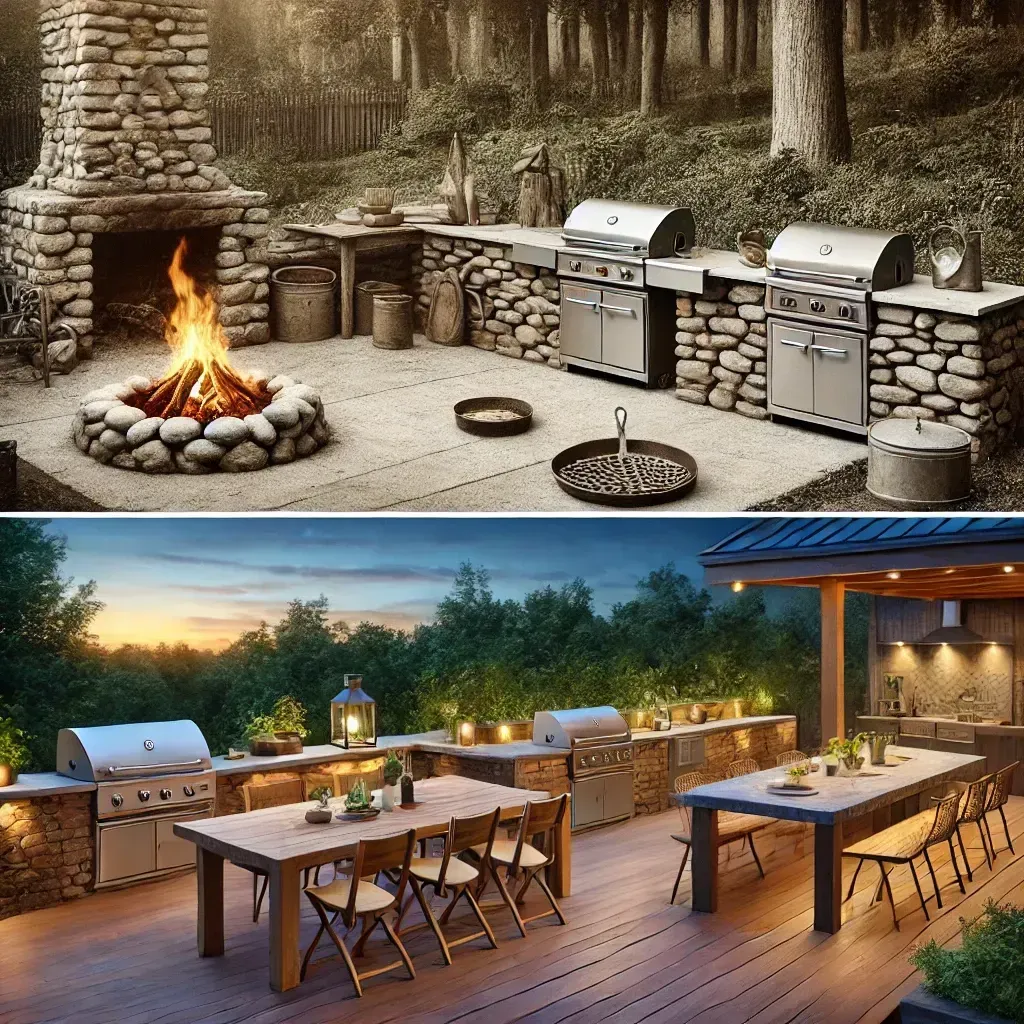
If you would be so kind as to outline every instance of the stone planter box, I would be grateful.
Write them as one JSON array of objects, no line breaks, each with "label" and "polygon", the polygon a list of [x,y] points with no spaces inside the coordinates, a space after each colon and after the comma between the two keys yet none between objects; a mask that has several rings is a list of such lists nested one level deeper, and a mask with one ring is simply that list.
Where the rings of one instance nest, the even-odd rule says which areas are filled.
[{"label": "stone planter box", "polygon": [[921,985],[901,1001],[899,1009],[901,1024],[1013,1024],[1005,1018],[993,1016],[958,1004],[934,995]]}]

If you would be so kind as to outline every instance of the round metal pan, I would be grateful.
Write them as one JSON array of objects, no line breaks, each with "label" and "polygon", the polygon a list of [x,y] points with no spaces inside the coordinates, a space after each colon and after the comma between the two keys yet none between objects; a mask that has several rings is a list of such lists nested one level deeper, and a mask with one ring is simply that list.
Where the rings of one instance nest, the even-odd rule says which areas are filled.
[{"label": "round metal pan", "polygon": [[[533,408],[529,403],[518,399],[502,397],[481,397],[461,401],[454,406],[454,411],[457,425],[461,430],[475,435],[487,437],[502,437],[516,435],[527,431],[532,424]],[[515,414],[515,419],[489,420],[480,420],[466,414],[488,410],[508,411]]]}]

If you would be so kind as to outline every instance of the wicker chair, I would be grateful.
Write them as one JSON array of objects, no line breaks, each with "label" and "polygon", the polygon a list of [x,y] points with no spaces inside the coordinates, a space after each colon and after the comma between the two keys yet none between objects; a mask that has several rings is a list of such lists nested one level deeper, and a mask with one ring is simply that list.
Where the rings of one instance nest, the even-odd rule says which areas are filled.
[{"label": "wicker chair", "polygon": [[[776,819],[755,815],[725,811],[718,814],[718,839],[720,846],[738,841],[747,843],[761,878],[764,879],[764,872],[753,841],[753,835],[774,823]],[[676,802],[685,831],[671,835],[672,839],[684,845],[684,852],[673,888],[670,903],[674,904],[678,893],[678,889],[690,854],[692,829],[688,808],[680,800]],[[696,771],[679,776],[675,782],[675,793],[680,795],[700,786],[720,781],[717,777],[706,772]]]},{"label": "wicker chair", "polygon": [[[411,978],[415,979],[415,970],[408,952],[386,916],[400,907],[408,881],[411,861],[416,839],[415,829],[378,839],[360,841],[354,857],[351,877],[337,878],[325,886],[305,887],[305,893],[320,919],[320,926],[304,957],[300,973],[300,981],[304,979],[311,959],[325,931],[329,934],[342,957],[353,983],[357,995],[362,996],[362,980],[405,966]],[[368,939],[379,923],[398,952],[401,959],[362,973],[357,971],[352,957],[361,955]],[[361,924],[361,931],[351,953],[332,926],[340,918],[348,931]],[[394,870],[396,874],[396,891],[391,892],[366,879]]]},{"label": "wicker chair", "polygon": [[984,827],[982,823],[988,804],[989,789],[994,780],[994,775],[990,774],[970,783],[954,783],[961,797],[959,814],[956,829],[956,835],[966,866],[968,880],[973,882],[973,870],[969,861],[961,829],[962,824],[975,823],[980,835],[987,865],[992,868],[992,860]]},{"label": "wicker chair", "polygon": [[843,856],[859,858],[844,902],[851,900],[859,871],[866,859],[879,864],[881,878],[873,896],[872,904],[881,900],[883,891],[889,896],[895,929],[900,930],[895,905],[886,865],[897,866],[905,863],[909,866],[926,920],[930,920],[925,897],[921,888],[914,861],[922,856],[932,878],[937,906],[942,907],[940,889],[928,851],[930,847],[943,843],[948,844],[958,884],[962,892],[965,890],[956,860],[952,839],[957,830],[960,793],[953,793],[938,801],[934,812],[924,811],[877,833],[843,850]]},{"label": "wicker chair", "polygon": [[810,760],[809,756],[798,750],[790,750],[778,754],[776,758],[776,767],[781,767]]},{"label": "wicker chair", "polygon": [[1011,793],[1014,774],[1020,765],[1020,760],[1006,766],[995,773],[982,819],[984,824],[992,854],[993,862],[996,858],[996,852],[987,816],[997,810],[1002,821],[1008,849],[1011,854],[1015,852],[1012,843],[1004,808],[1008,801]]},{"label": "wicker chair", "polygon": [[760,771],[760,766],[757,761],[751,758],[743,758],[729,764],[726,770],[726,778],[734,778]]}]

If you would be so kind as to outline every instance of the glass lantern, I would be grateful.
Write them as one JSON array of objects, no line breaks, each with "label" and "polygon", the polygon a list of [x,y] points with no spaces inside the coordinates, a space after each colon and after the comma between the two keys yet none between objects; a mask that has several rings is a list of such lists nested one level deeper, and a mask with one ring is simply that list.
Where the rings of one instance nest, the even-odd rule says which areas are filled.
[{"label": "glass lantern", "polygon": [[375,702],[362,688],[362,676],[358,674],[346,674],[344,677],[345,687],[331,702],[331,743],[345,749],[364,747],[375,747],[377,738],[376,727]]}]

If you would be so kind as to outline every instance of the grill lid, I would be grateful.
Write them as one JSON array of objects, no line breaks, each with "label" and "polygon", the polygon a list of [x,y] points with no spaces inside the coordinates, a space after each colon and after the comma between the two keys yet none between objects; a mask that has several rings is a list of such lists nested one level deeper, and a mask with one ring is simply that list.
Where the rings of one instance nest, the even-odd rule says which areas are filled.
[{"label": "grill lid", "polygon": [[785,277],[817,277],[836,283],[846,282],[858,284],[872,290],[884,290],[913,282],[914,269],[914,244],[910,235],[859,228],[797,221],[780,231],[766,258],[768,269]]},{"label": "grill lid", "polygon": [[56,772],[83,781],[95,782],[143,777],[148,775],[196,772],[210,769],[212,763],[208,745],[199,727],[189,719],[178,721],[61,729],[57,738]]},{"label": "grill lid", "polygon": [[545,745],[566,749],[618,742],[628,742],[631,738],[630,726],[614,707],[604,706],[595,708],[575,709],[535,713],[534,719],[533,742],[538,745]]},{"label": "grill lid", "polygon": [[660,258],[686,254],[693,245],[695,233],[694,220],[690,208],[663,206],[598,199],[589,199],[576,206],[565,221],[562,236],[567,245],[597,247],[626,255],[631,254],[654,258]]}]

